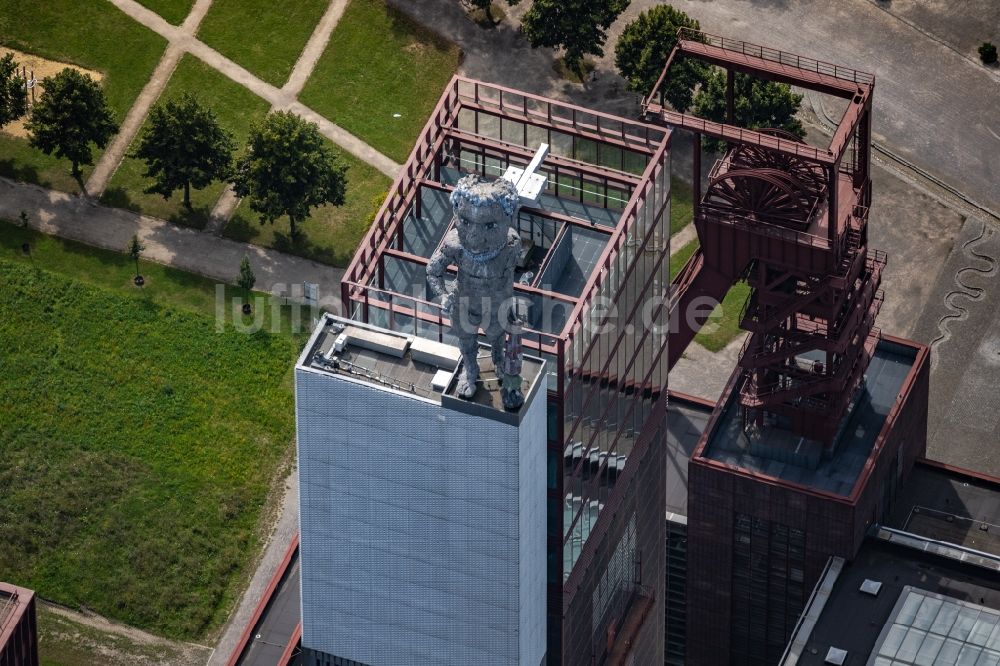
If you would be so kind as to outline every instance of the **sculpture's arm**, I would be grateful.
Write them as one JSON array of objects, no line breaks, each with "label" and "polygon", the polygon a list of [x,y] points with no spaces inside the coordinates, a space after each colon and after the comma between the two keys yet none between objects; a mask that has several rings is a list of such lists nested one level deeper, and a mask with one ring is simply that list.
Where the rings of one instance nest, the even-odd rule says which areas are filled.
[{"label": "sculpture's arm", "polygon": [[445,295],[442,305],[446,311],[450,309],[448,294],[445,284],[444,276],[449,264],[454,263],[455,259],[461,252],[461,247],[459,243],[457,232],[453,229],[446,236],[441,246],[430,257],[426,270],[428,283],[433,299]]}]

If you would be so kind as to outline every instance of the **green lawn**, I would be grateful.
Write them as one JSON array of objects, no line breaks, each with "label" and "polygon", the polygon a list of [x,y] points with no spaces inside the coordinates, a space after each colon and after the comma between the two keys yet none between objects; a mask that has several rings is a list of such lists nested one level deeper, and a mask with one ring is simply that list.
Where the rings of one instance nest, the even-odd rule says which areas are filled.
[{"label": "green lawn", "polygon": [[[190,657],[182,654],[182,647],[166,644],[145,644],[130,639],[120,634],[101,630],[71,619],[44,606],[39,606],[37,614],[39,641],[39,659],[42,666],[138,666],[160,664],[190,663]],[[207,656],[209,649],[193,650],[200,656]]]},{"label": "green lawn", "polygon": [[671,187],[670,230],[671,234],[675,234],[693,221],[693,207],[692,203],[693,193],[691,185],[681,179],[671,176]]},{"label": "green lawn", "polygon": [[[0,485],[4,490],[0,521],[6,527],[0,555],[0,578],[35,588],[42,595],[73,607],[82,605],[114,619],[170,637],[200,639],[222,624],[239,592],[239,583],[257,547],[261,508],[295,436],[290,370],[305,333],[293,337],[287,326],[274,333],[241,334],[231,325],[216,333],[214,316],[215,285],[209,280],[148,263],[140,264],[148,286],[141,291],[130,285],[132,264],[121,255],[55,239],[0,223],[0,333],[7,353],[0,357],[4,399],[0,408]],[[25,240],[33,245],[30,259],[22,256],[20,246]],[[261,294],[256,307],[270,317]]]},{"label": "green lawn", "polygon": [[[102,72],[104,76],[103,87],[117,119],[122,120],[136,97],[149,78],[166,45],[165,40],[138,24],[107,1],[47,0],[43,3],[24,0],[0,0],[0,44],[47,58],[70,63]],[[70,177],[70,162],[48,157],[28,146],[27,140],[0,134],[0,175],[71,191],[78,190],[77,183]],[[95,150],[94,162],[99,158],[101,152]],[[84,168],[84,180],[92,169]]]},{"label": "green lawn", "polygon": [[709,330],[704,329],[695,337],[696,341],[710,351],[716,352],[726,347],[729,343],[743,332],[739,325],[741,311],[750,293],[750,289],[746,282],[737,282],[727,293],[720,305],[716,306],[706,323]]},{"label": "green lawn", "polygon": [[349,167],[347,174],[348,184],[345,204],[339,207],[325,206],[314,210],[313,215],[298,227],[300,233],[296,239],[290,239],[288,218],[281,218],[273,224],[260,225],[259,216],[251,210],[246,202],[242,202],[225,228],[224,235],[237,240],[246,241],[338,266],[347,266],[360,241],[366,232],[391,182],[383,173],[343,152],[331,143],[329,145]]},{"label": "green lawn", "polygon": [[[179,64],[158,103],[175,98],[189,92],[198,95],[202,102],[214,111],[221,126],[234,135],[239,153],[246,141],[251,123],[263,119],[270,106],[248,90],[219,73],[192,56],[186,54]],[[126,158],[118,168],[101,199],[108,205],[126,208],[189,226],[202,228],[209,218],[212,208],[226,185],[222,182],[215,182],[201,190],[192,190],[191,194],[193,210],[189,212],[182,205],[182,192],[178,191],[168,200],[157,194],[146,194],[142,191],[152,182],[144,176],[146,170],[145,163],[137,158]],[[141,132],[128,151],[134,151]]]},{"label": "green lawn", "polygon": [[697,237],[680,248],[670,256],[670,279],[672,281],[699,247]]},{"label": "green lawn", "polygon": [[158,14],[170,23],[176,25],[181,25],[190,12],[195,0],[138,0],[140,3]]},{"label": "green lawn", "polygon": [[330,42],[300,97],[304,103],[364,140],[400,164],[406,160],[419,133],[459,63],[459,49],[453,44],[417,25],[406,16],[387,6],[383,0],[352,0],[329,40]]},{"label": "green lawn", "polygon": [[[285,84],[297,60],[328,5],[330,0],[296,0],[292,2],[269,0],[214,0],[198,31],[198,38],[216,49],[265,81],[280,88]],[[363,51],[358,57],[365,58]]]},{"label": "green lawn", "polygon": [[[742,308],[751,291],[746,282],[738,282],[730,288],[720,305],[716,306],[701,332],[696,335],[695,341],[715,353],[727,346],[731,341],[742,333],[739,324]],[[673,280],[689,259],[699,247],[697,239],[693,239],[674,253],[670,258],[670,279]]]}]

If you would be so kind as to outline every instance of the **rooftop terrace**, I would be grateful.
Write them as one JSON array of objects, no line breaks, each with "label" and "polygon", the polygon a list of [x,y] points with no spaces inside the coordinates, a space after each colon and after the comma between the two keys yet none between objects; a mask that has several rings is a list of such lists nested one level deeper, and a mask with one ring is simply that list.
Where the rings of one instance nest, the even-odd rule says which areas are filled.
[{"label": "rooftop terrace", "polygon": [[[358,382],[436,402],[447,408],[476,413],[493,419],[516,423],[525,406],[513,414],[504,410],[500,394],[500,382],[493,367],[489,352],[485,349],[480,355],[481,371],[478,390],[471,401],[458,397],[456,390],[455,371],[458,367],[460,352],[456,347],[379,328],[325,314],[299,361],[299,367],[342,377]],[[525,405],[530,403],[544,365],[539,359],[524,357],[522,373]]]},{"label": "rooftop terrace", "polygon": [[844,496],[850,495],[908,375],[915,361],[915,350],[883,339],[878,346],[859,390],[835,441],[832,454],[820,456],[818,447],[807,446],[807,441],[785,430],[777,423],[764,428],[760,439],[751,443],[743,432],[737,390],[729,391],[726,406],[703,451],[703,457],[817,490]]}]

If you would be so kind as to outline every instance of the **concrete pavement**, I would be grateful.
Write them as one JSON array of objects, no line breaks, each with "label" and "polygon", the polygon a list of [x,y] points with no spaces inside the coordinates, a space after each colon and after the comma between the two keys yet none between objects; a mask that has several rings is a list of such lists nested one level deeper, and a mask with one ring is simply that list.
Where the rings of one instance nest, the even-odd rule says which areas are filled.
[{"label": "concrete pavement", "polygon": [[[995,113],[1000,104],[1000,83],[992,72],[970,61],[953,49],[933,39],[866,0],[767,2],[756,0],[675,0],[672,4],[698,20],[705,31],[789,51],[874,73],[876,77],[874,138],[993,211],[1000,211],[1000,160],[994,158],[1000,149],[1000,124]],[[658,2],[651,0],[635,0],[612,27],[609,42],[613,42],[626,22]],[[604,68],[613,68],[612,52],[601,61]]]},{"label": "concrete pavement", "polygon": [[30,226],[46,233],[121,252],[134,234],[146,245],[143,258],[231,284],[236,276],[242,256],[248,255],[257,278],[257,289],[267,291],[296,284],[317,283],[321,302],[331,305],[339,301],[342,269],[250,244],[221,238],[122,209],[108,208],[86,198],[0,178],[0,218],[17,219],[21,210],[28,211]]}]

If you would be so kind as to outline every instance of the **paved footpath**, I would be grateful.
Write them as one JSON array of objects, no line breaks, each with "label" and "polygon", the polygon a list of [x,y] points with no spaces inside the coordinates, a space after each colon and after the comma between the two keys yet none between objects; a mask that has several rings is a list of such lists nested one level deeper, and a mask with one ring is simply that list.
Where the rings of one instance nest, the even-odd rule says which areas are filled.
[{"label": "paved footpath", "polygon": [[[121,162],[128,148],[144,121],[152,105],[158,98],[166,86],[184,51],[181,41],[171,41],[152,75],[128,113],[111,144],[101,157],[86,185],[85,190],[89,195],[98,198],[102,195],[115,171]],[[179,29],[179,33],[190,37],[194,36],[200,23],[210,7],[212,0],[198,0]]]},{"label": "paved footpath", "polygon": [[[270,103],[275,109],[287,109],[294,106],[296,111],[306,108],[295,100],[293,84],[288,90],[280,89],[263,81],[244,68],[192,36],[186,28],[187,24],[179,27],[171,25],[161,17],[134,0],[109,0],[117,7],[133,19],[165,38],[173,45],[178,45],[186,52],[195,56],[224,75],[242,85]],[[398,164],[357,137],[326,119],[319,130],[328,138],[356,157],[372,165],[390,177],[394,177],[400,168]],[[316,30],[332,29],[337,17],[336,11],[328,11]],[[311,38],[306,51],[306,65],[312,59],[316,44]],[[311,115],[319,116],[310,110]],[[290,81],[295,84],[296,78]]]},{"label": "paved footpath", "polygon": [[217,237],[151,217],[137,214],[130,211],[102,206],[87,198],[0,178],[0,217],[16,220],[22,210],[28,212],[30,226],[46,233],[121,252],[133,235],[138,235],[146,247],[143,258],[231,284],[234,280],[242,257],[248,255],[257,278],[257,290],[272,292],[275,288],[307,283],[318,284],[320,303],[331,305],[340,300],[339,284],[344,270],[254,245]]}]

